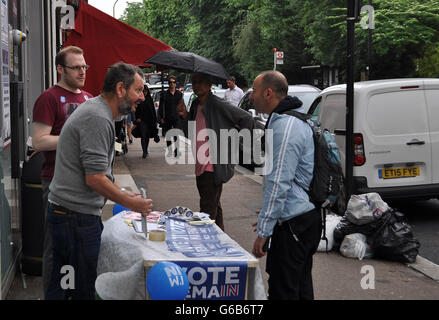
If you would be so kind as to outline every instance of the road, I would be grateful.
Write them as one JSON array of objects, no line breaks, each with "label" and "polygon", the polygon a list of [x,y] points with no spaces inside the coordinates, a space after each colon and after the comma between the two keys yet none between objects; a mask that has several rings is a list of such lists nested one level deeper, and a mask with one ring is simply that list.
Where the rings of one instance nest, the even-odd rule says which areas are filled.
[{"label": "road", "polygon": [[[408,222],[412,228],[414,236],[420,241],[421,245],[419,255],[435,264],[439,265],[439,239],[439,199],[432,199],[430,200],[389,202],[388,205],[402,213],[406,216]],[[254,169],[250,166],[244,165],[246,169],[250,170]]]}]

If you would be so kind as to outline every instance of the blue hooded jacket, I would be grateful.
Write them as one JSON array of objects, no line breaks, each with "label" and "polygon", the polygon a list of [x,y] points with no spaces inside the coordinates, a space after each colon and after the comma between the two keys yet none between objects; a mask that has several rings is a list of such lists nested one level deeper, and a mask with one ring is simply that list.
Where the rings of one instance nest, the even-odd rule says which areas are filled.
[{"label": "blue hooded jacket", "polygon": [[[301,111],[302,102],[296,97],[287,96],[272,112],[267,122],[266,129],[273,130],[273,142],[265,141],[266,149],[266,161],[272,161],[269,172],[264,177],[262,210],[259,214],[257,232],[259,237],[266,238],[271,236],[276,222],[282,222],[312,210],[316,207],[310,202],[307,192],[313,176],[314,162],[314,143],[312,130],[309,125],[297,118],[282,113],[289,110]],[[299,186],[308,186],[307,191]]]}]

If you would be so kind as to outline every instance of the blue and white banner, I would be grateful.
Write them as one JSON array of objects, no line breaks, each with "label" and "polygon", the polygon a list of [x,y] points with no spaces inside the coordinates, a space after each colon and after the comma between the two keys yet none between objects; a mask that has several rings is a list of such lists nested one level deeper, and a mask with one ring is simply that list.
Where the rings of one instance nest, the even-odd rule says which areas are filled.
[{"label": "blue and white banner", "polygon": [[244,261],[229,262],[217,261],[212,262],[178,261],[172,261],[177,264],[186,272],[189,282],[189,291],[186,300],[199,300],[203,299],[222,300],[244,300],[246,296],[247,270],[247,263]]}]

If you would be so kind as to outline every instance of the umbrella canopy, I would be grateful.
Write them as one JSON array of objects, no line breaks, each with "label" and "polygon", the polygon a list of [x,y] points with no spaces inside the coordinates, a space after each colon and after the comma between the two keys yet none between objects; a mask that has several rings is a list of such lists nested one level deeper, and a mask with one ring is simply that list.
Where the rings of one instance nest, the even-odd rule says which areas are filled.
[{"label": "umbrella canopy", "polygon": [[167,69],[174,69],[178,71],[192,73],[204,73],[218,78],[227,80],[229,77],[226,71],[222,65],[214,61],[190,52],[168,51],[163,51],[156,54],[144,62],[156,65],[159,67]]}]

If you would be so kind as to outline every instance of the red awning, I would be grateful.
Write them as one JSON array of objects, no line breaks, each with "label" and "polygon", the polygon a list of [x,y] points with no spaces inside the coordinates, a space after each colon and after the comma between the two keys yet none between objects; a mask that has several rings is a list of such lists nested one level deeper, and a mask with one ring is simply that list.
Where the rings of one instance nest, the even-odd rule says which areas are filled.
[{"label": "red awning", "polygon": [[95,96],[100,94],[107,71],[107,68],[114,63],[121,61],[139,66],[149,66],[143,62],[160,51],[171,50],[170,46],[114,18],[86,3],[81,1],[79,10],[76,12],[75,29],[71,31],[64,46],[74,45],[83,49],[86,63],[92,67],[87,71],[87,76],[84,89]]}]

